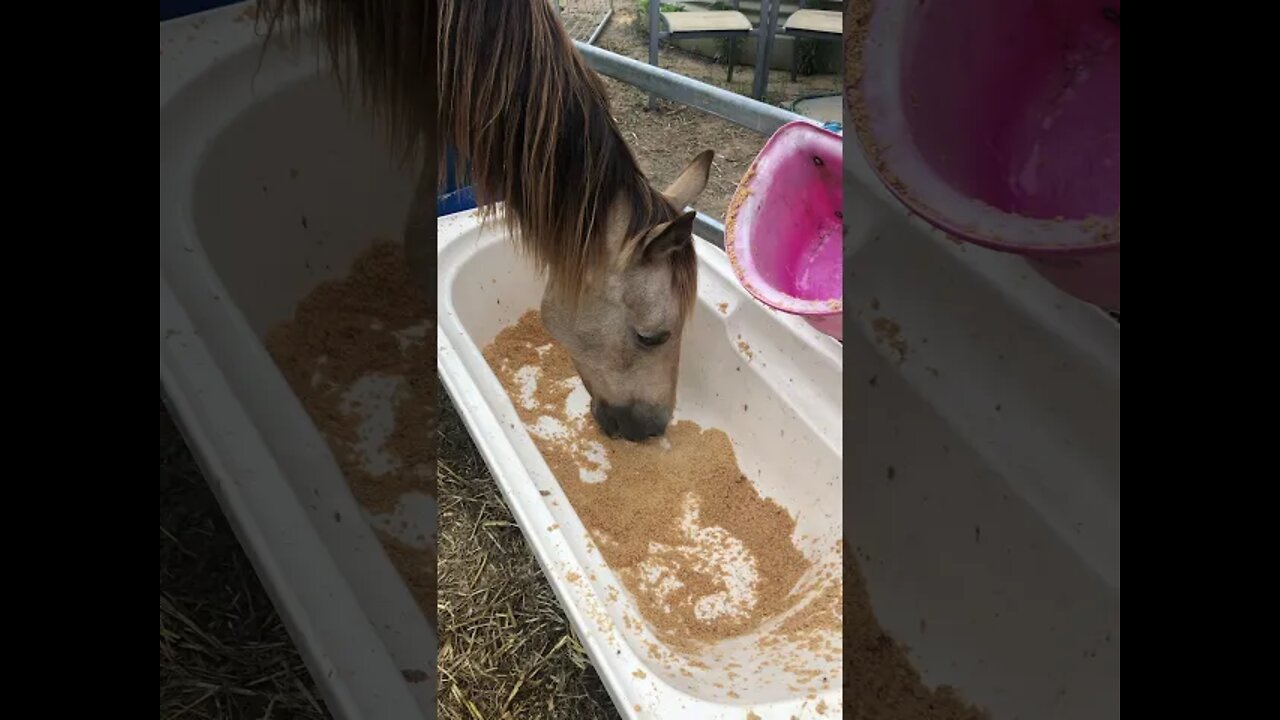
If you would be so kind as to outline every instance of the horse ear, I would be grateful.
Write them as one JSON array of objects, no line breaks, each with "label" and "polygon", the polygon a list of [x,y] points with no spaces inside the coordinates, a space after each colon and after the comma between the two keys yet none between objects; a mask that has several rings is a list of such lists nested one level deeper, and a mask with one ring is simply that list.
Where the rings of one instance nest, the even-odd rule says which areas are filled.
[{"label": "horse ear", "polygon": [[662,193],[678,210],[682,210],[692,204],[700,195],[706,187],[714,154],[713,150],[708,149],[696,156],[682,172],[679,177]]},{"label": "horse ear", "polygon": [[671,221],[655,226],[646,237],[641,255],[645,260],[650,261],[664,257],[674,251],[691,243],[693,224],[697,212],[689,211]]}]

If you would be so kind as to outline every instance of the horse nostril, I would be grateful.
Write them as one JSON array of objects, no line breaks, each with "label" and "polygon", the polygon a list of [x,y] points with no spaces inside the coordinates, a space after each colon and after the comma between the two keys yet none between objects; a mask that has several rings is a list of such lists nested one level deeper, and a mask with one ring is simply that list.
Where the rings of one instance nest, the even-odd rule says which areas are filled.
[{"label": "horse nostril", "polygon": [[610,438],[620,438],[635,442],[640,442],[664,435],[666,428],[668,415],[650,406],[642,405],[613,406],[600,401],[593,409],[593,414],[601,430]]},{"label": "horse nostril", "polygon": [[593,405],[592,412],[600,428],[607,437],[614,438],[619,436],[619,422],[612,407],[602,402]]}]

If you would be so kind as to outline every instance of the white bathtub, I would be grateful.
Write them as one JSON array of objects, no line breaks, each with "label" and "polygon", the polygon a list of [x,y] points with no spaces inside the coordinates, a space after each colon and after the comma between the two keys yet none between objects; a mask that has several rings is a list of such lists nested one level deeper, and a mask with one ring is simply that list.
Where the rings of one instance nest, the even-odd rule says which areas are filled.
[{"label": "white bathtub", "polygon": [[[622,619],[642,617],[623,584],[604,562],[521,421],[512,402],[480,353],[501,330],[540,304],[542,283],[498,228],[480,228],[475,211],[442,218],[438,224],[438,361],[442,378],[515,517],[621,714],[627,718],[744,718],[749,711],[764,719],[814,716],[820,704],[832,708],[825,717],[838,715],[840,662],[808,651],[804,667],[829,679],[826,691],[778,669],[778,650],[760,651],[754,645],[761,632],[736,638],[698,656],[705,668],[665,664],[651,654],[648,643],[660,644],[648,630]],[[816,573],[824,567],[838,571],[840,564],[834,545],[841,539],[842,443],[841,345],[798,318],[775,313],[754,301],[736,282],[723,251],[699,240],[699,300],[683,342],[676,417],[728,432],[744,475],[797,518],[795,535]],[[751,681],[731,689],[730,671]]]},{"label": "white bathtub", "polygon": [[[373,720],[435,718],[436,637],[357,505],[331,452],[262,345],[264,331],[290,316],[297,302],[321,280],[344,275],[355,255],[377,236],[399,237],[413,184],[387,164],[386,154],[368,128],[344,109],[337,88],[318,72],[314,51],[295,64],[273,51],[256,77],[259,45],[250,22],[238,20],[243,4],[160,24],[160,376],[168,404],[335,717]],[[435,524],[434,510],[414,520],[427,530]]]}]

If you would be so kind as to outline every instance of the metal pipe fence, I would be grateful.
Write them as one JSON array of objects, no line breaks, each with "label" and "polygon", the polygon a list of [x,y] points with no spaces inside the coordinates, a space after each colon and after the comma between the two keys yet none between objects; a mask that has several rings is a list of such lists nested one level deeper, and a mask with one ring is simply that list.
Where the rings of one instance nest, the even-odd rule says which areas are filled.
[{"label": "metal pipe fence", "polygon": [[[575,41],[575,45],[593,69],[602,74],[611,77],[668,100],[681,103],[736,124],[765,136],[770,136],[780,127],[790,122],[798,121],[821,125],[815,120],[645,63],[598,48],[588,43]],[[697,234],[723,248],[724,238],[724,225],[719,221],[699,211],[695,225]]]}]

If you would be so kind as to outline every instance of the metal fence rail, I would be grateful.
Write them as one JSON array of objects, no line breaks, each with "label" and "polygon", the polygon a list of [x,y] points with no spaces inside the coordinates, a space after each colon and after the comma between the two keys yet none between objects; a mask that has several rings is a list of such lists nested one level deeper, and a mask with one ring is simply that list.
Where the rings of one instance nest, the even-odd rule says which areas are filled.
[{"label": "metal fence rail", "polygon": [[559,15],[560,19],[572,40],[593,44],[602,32],[614,13],[614,0],[563,0],[551,0]]},{"label": "metal fence rail", "polygon": [[[575,41],[575,45],[593,69],[602,74],[611,77],[668,100],[681,103],[716,116],[766,136],[772,135],[778,128],[790,122],[798,121],[822,125],[815,120],[645,63],[598,48],[586,43]],[[695,224],[696,234],[724,248],[724,225],[717,220],[699,212]]]},{"label": "metal fence rail", "polygon": [[717,116],[766,136],[771,134],[787,122],[800,121],[821,125],[817,121],[700,81],[580,42],[574,42],[577,48],[596,71],[672,101],[678,102]]}]

